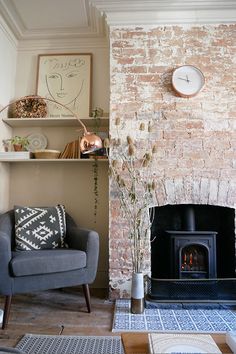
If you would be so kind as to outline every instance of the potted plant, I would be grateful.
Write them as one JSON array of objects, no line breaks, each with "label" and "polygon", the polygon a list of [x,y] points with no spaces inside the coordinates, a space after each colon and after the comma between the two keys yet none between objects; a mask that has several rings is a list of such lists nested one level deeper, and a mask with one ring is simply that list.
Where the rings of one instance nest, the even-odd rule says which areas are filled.
[{"label": "potted plant", "polygon": [[[149,233],[152,222],[152,218],[149,214],[149,209],[152,203],[156,188],[156,184],[150,168],[154,159],[154,155],[157,151],[156,146],[150,143],[148,137],[152,127],[150,122],[147,124],[141,123],[139,127],[139,140],[134,141],[131,136],[127,136],[122,140],[119,136],[119,131],[117,128],[117,139],[110,139],[110,148],[109,161],[110,175],[116,188],[117,195],[119,199],[121,208],[126,225],[127,237],[129,238],[132,261],[131,305],[131,313],[142,313],[144,309],[144,283],[143,276],[145,252],[149,238]],[[120,119],[117,119],[115,123],[117,127],[120,125]],[[143,132],[144,136],[141,136]]]},{"label": "potted plant", "polygon": [[27,148],[29,145],[29,141],[27,137],[15,136],[10,139],[12,146],[13,144],[14,151],[23,151],[27,150]]}]

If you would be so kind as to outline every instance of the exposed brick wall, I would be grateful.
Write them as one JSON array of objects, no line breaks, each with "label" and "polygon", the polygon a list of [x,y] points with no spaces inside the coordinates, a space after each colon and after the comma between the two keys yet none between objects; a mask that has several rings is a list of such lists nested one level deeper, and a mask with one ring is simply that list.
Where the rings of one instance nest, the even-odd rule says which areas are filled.
[{"label": "exposed brick wall", "polygon": [[[235,151],[236,105],[235,99],[236,79],[236,24],[226,25],[188,26],[189,27],[173,26],[154,27],[150,26],[136,27],[110,27],[111,89],[110,105],[111,117],[110,133],[112,138],[116,136],[115,118],[120,117],[122,122],[119,134],[135,136],[140,122],[152,120],[154,125],[152,140],[157,144],[158,149],[153,168],[158,186],[156,197],[156,205],[187,203],[218,205],[236,207],[236,168]],[[112,183],[110,189],[110,268],[109,272],[112,297],[128,296],[131,265],[129,257],[127,236],[122,231],[122,225],[126,222],[122,219]],[[177,97],[171,88],[171,74],[174,68],[184,64],[191,64],[200,68],[206,77],[205,87],[196,97],[188,99]]]}]

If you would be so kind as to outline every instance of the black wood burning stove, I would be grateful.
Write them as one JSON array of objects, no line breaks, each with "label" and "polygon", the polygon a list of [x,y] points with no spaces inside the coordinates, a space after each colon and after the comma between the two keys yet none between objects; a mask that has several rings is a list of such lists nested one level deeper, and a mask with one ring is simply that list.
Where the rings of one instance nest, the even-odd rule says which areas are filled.
[{"label": "black wood burning stove", "polygon": [[171,249],[171,278],[184,279],[182,278],[193,279],[217,278],[216,265],[216,238],[217,232],[191,231],[166,231],[170,237]]},{"label": "black wood burning stove", "polygon": [[194,209],[190,206],[186,206],[184,217],[184,226],[185,230],[181,231],[166,231],[170,238],[170,247],[171,257],[170,261],[171,265],[171,278],[184,279],[200,279],[215,278],[217,277],[216,264],[216,238],[217,232],[213,231],[195,231],[195,220]]}]

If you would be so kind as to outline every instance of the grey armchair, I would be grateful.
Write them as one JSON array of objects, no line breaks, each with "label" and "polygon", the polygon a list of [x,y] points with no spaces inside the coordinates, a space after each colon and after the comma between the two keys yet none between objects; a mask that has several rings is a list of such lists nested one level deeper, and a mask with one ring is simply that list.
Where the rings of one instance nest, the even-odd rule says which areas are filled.
[{"label": "grey armchair", "polygon": [[79,228],[70,216],[66,213],[66,242],[69,248],[63,248],[27,251],[15,251],[15,224],[14,209],[0,215],[0,295],[6,296],[5,301],[2,329],[7,327],[10,311],[11,301],[14,294],[26,293],[36,291],[82,285],[88,311],[91,312],[91,306],[89,286],[94,280],[96,275],[97,269],[99,250],[99,237],[97,232]]}]

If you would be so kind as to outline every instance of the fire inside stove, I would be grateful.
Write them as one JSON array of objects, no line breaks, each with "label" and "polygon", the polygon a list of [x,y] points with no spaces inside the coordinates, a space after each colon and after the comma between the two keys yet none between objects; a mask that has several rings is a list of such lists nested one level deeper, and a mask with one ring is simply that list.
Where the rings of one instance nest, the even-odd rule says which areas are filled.
[{"label": "fire inside stove", "polygon": [[197,246],[192,246],[186,247],[182,250],[181,261],[181,270],[187,272],[196,272],[194,271],[201,272],[207,272],[207,266],[206,251],[202,247],[195,245]]}]

